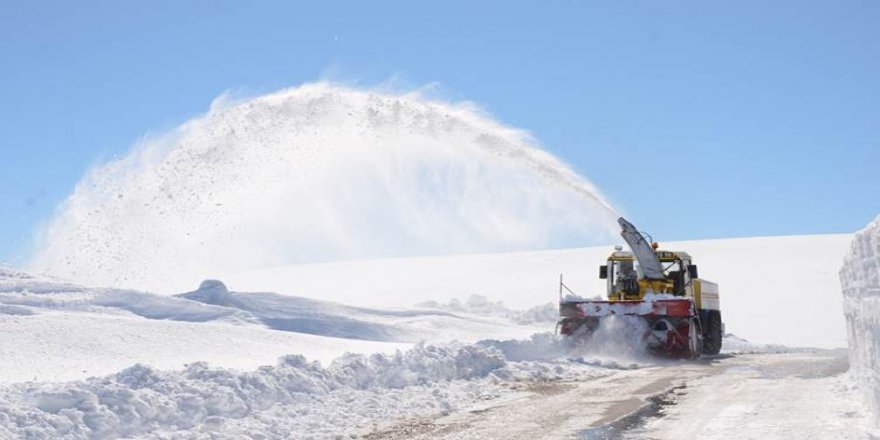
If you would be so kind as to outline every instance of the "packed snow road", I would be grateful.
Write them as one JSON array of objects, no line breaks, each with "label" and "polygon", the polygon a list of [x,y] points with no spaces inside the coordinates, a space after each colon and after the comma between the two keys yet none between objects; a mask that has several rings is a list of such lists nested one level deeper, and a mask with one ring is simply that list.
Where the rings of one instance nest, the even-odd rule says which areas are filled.
[{"label": "packed snow road", "polygon": [[369,439],[535,439],[637,439],[708,438],[719,439],[816,438],[870,438],[864,427],[865,415],[846,376],[847,364],[843,351],[813,351],[775,354],[743,354],[725,355],[699,361],[621,370],[609,375],[586,381],[531,382],[523,385],[521,392],[436,419],[428,418],[412,420],[376,431],[369,435]]}]

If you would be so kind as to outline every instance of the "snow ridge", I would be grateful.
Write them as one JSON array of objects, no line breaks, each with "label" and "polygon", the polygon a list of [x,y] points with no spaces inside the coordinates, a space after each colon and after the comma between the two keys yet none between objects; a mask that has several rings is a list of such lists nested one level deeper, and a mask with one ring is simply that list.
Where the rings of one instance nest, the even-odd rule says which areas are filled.
[{"label": "snow ridge", "polygon": [[326,368],[299,355],[282,356],[277,365],[264,367],[252,372],[239,373],[230,370],[210,368],[203,362],[193,363],[181,372],[164,372],[139,364],[111,376],[58,385],[14,386],[10,392],[20,395],[13,399],[3,396],[5,401],[34,402],[32,407],[0,408],[0,423],[10,434],[54,438],[68,436],[72,438],[112,438],[167,431],[198,429],[210,430],[225,424],[226,419],[241,419],[276,405],[298,403],[302,411],[315,396],[326,396],[338,390],[367,390],[375,388],[399,389],[411,385],[427,385],[435,382],[483,377],[506,364],[504,357],[496,350],[467,345],[445,347],[420,345],[410,350],[392,355],[351,355],[342,357]]},{"label": "snow ridge", "polygon": [[324,438],[361,432],[376,423],[396,418],[445,413],[483,399],[497,397],[511,390],[497,385],[501,382],[514,380],[553,380],[604,376],[610,372],[590,365],[570,364],[566,367],[540,362],[510,362],[500,350],[492,346],[451,343],[442,345],[419,344],[409,350],[389,355],[346,355],[324,367],[299,355],[283,356],[277,364],[246,372],[211,367],[202,362],[191,364],[181,371],[161,371],[139,364],[109,376],[59,384],[18,384],[0,389],[0,438],[116,438],[120,437],[187,438],[209,435],[214,438]]},{"label": "snow ridge", "polygon": [[840,271],[840,278],[844,300],[844,312],[846,317],[850,354],[851,371],[862,387],[867,401],[874,414],[873,420],[880,425],[880,216],[867,227],[856,234],[849,254],[846,258],[843,267]]}]

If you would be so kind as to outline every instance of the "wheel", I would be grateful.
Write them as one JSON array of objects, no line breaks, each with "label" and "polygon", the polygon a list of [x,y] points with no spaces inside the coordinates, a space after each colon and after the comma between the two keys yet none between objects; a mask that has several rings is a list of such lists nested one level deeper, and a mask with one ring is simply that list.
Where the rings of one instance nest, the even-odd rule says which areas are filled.
[{"label": "wheel", "polygon": [[703,324],[704,328],[704,338],[702,350],[702,354],[712,355],[716,355],[720,352],[722,345],[722,324],[720,311],[714,310],[708,310],[705,314],[706,320]]},{"label": "wheel", "polygon": [[701,326],[700,320],[695,318],[692,321],[689,326],[689,358],[694,359],[699,358],[700,354],[705,353],[704,340],[700,326]]}]

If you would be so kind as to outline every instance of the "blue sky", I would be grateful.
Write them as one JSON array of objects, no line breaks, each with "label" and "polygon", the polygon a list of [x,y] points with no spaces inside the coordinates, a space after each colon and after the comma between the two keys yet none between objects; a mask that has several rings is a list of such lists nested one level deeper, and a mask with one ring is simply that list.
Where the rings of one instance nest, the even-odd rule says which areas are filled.
[{"label": "blue sky", "polygon": [[616,205],[662,240],[846,232],[860,228],[880,212],[880,3],[875,1],[591,2],[300,2],[157,1],[153,2],[0,2],[0,6],[0,204],[0,259],[15,263],[22,255],[35,227],[46,220],[90,166],[124,152],[144,134],[165,131],[206,110],[212,99],[226,90],[252,95],[323,78],[372,86],[393,78],[408,87],[436,83],[446,99],[475,101],[504,122],[531,131],[550,150],[597,184]]}]

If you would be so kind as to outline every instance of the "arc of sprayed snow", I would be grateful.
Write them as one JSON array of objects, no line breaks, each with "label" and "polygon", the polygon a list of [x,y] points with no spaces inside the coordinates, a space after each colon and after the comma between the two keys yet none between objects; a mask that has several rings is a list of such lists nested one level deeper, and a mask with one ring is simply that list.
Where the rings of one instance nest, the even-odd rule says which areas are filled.
[{"label": "arc of sprayed snow", "polygon": [[[499,156],[523,160],[540,175],[549,181],[571,189],[605,210],[608,215],[615,219],[621,214],[606,200],[594,186],[585,184],[584,180],[556,157],[529,144],[539,143],[527,132],[498,124],[490,115],[477,105],[469,101],[456,103],[427,100],[418,90],[400,95],[394,95],[388,92],[384,93],[347,89],[347,91],[358,93],[365,97],[378,97],[382,99],[391,99],[406,100],[410,105],[425,104],[436,110],[435,106],[442,105],[459,113],[467,113],[480,116],[483,124],[491,125],[493,129],[513,133],[518,142],[512,143],[507,140],[484,142],[478,142],[484,149],[493,150]],[[288,94],[309,90],[317,94],[326,94],[338,92],[341,87],[327,82],[320,82],[287,89],[255,99],[277,104]],[[237,101],[223,93],[216,104],[212,103],[211,110],[218,110],[228,105],[232,106],[247,105],[248,101]],[[470,126],[470,130],[481,131],[469,121],[463,123]],[[516,149],[509,147],[502,153],[501,146],[514,144]],[[467,117],[460,117],[458,122],[467,121]],[[617,231],[615,222],[614,232]],[[546,162],[552,162],[551,166]]]},{"label": "arc of sprayed snow", "polygon": [[[368,130],[363,135],[382,133],[391,135],[390,142],[398,132],[453,148],[457,154],[468,154],[468,150],[485,153],[486,159],[506,162],[544,182],[547,188],[557,187],[584,201],[582,206],[568,207],[549,199],[550,214],[564,213],[568,209],[590,212],[587,224],[611,231],[613,223],[604,220],[617,217],[616,211],[591,183],[579,176],[559,159],[535,146],[537,142],[525,131],[502,125],[470,103],[450,103],[428,100],[415,94],[404,95],[382,94],[319,83],[306,85],[236,102],[225,94],[217,99],[206,114],[188,121],[158,142],[141,142],[126,156],[89,172],[47,229],[53,239],[43,243],[43,252],[35,257],[51,267],[35,266],[42,270],[60,269],[62,275],[94,277],[96,263],[103,263],[101,279],[77,281],[104,284],[130,283],[132,278],[145,277],[141,272],[155,270],[149,278],[161,278],[164,270],[180,271],[182,265],[168,263],[191,250],[181,243],[170,249],[159,249],[147,234],[140,233],[145,226],[143,218],[129,219],[112,217],[127,214],[126,205],[150,196],[139,182],[145,175],[152,184],[167,178],[166,171],[174,171],[172,177],[192,179],[186,172],[179,174],[179,163],[166,170],[166,161],[183,154],[185,160],[197,160],[202,153],[216,152],[230,141],[244,142],[234,154],[250,154],[263,137],[273,140],[290,129],[298,136],[314,126],[330,130],[338,121],[329,118],[355,114],[367,125],[354,127]],[[558,224],[538,213],[527,218],[534,230],[552,229]],[[115,197],[127,182],[138,191],[132,198]],[[198,262],[213,270],[227,270],[228,261]],[[504,205],[503,210],[512,218],[521,219],[521,213],[515,205]],[[206,258],[215,254],[237,255],[233,252],[208,252],[201,247],[194,249]],[[230,130],[234,131],[242,127],[245,139],[227,139]],[[200,239],[212,238],[201,233],[200,227],[190,228],[184,226],[181,230],[198,232]],[[273,133],[261,124],[252,125],[267,117]],[[214,212],[213,203],[202,207],[209,213]],[[237,265],[246,257],[229,257]],[[222,162],[220,166],[235,166],[232,162]],[[433,252],[438,248],[426,248],[422,251]],[[199,136],[195,143],[189,135]],[[318,236],[318,240],[335,238]],[[104,217],[87,218],[93,214]],[[146,201],[154,203],[156,196]]]}]

